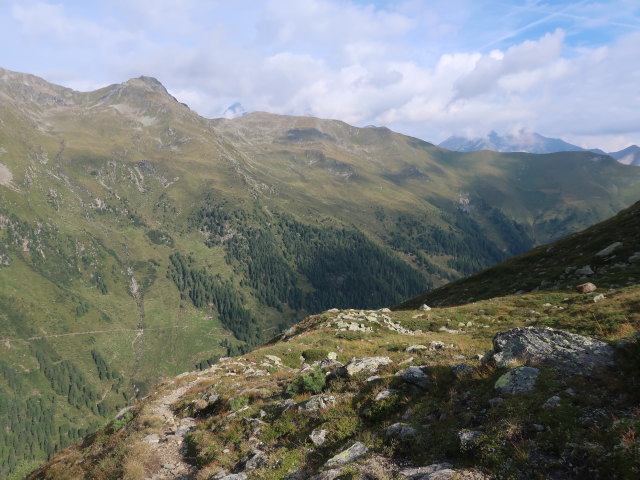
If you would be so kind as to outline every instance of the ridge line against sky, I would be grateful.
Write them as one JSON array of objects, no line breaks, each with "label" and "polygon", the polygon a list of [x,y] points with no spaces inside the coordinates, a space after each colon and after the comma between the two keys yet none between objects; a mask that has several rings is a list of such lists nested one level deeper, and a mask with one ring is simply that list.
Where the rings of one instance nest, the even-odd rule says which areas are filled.
[{"label": "ridge line against sky", "polygon": [[593,1],[526,1],[436,0],[432,1],[258,0],[125,0],[70,1],[0,0],[0,67],[35,74],[55,83],[86,92],[144,74],[158,78],[174,96],[205,117],[219,117],[232,104],[239,101],[247,111],[261,110],[275,113],[335,118],[357,125],[380,125],[437,143],[454,134],[480,137],[491,130],[510,133],[524,128],[586,147],[614,151],[640,141],[640,4],[637,0]]}]

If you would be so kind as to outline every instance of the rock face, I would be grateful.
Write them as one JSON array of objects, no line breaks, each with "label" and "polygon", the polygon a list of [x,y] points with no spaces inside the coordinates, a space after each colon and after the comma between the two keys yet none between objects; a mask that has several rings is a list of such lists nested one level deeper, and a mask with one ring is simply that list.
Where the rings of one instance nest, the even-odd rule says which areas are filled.
[{"label": "rock face", "polygon": [[361,372],[372,373],[376,373],[379,369],[388,364],[392,363],[392,360],[386,356],[379,356],[375,357],[354,358],[339,370],[341,375],[350,377]]},{"label": "rock face", "polygon": [[325,463],[325,467],[335,467],[348,464],[357,460],[364,456],[368,452],[368,448],[363,444],[359,442],[356,442],[347,449],[339,453],[330,459]]},{"label": "rock face", "polygon": [[512,395],[531,392],[535,389],[535,385],[540,372],[538,368],[522,366],[511,370],[500,377],[495,384],[495,388],[504,394]]},{"label": "rock face", "polygon": [[585,294],[590,293],[596,290],[597,289],[596,285],[590,282],[582,284],[576,286],[576,290],[580,293]]},{"label": "rock face", "polygon": [[614,349],[606,343],[596,339],[549,328],[539,327],[520,327],[496,334],[493,340],[494,352],[494,360],[498,366],[506,366],[513,362],[529,364],[545,363],[567,372],[583,375],[589,375],[596,369],[612,365]]}]

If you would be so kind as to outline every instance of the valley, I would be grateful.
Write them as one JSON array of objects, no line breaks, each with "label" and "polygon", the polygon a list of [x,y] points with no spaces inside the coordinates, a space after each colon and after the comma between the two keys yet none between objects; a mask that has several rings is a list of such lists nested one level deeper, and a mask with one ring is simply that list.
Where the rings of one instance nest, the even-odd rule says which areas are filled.
[{"label": "valley", "polygon": [[254,113],[234,119],[205,119],[171,96],[157,80],[144,76],[92,92],[76,92],[33,76],[0,69],[0,410],[2,421],[0,475],[19,479],[57,451],[107,424],[119,410],[152,393],[162,378],[217,365],[218,358],[245,354],[305,318],[332,308],[370,310],[396,305],[419,294],[596,223],[631,205],[640,195],[640,169],[591,152],[565,152],[543,155],[486,152],[457,153],[379,127],[357,128],[340,121]]}]

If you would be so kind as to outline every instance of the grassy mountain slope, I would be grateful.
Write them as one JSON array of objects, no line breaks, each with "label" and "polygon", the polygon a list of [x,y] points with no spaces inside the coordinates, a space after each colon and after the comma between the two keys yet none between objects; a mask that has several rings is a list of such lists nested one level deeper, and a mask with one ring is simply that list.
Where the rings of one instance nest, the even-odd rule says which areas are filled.
[{"label": "grassy mountain slope", "polygon": [[[517,293],[559,290],[573,291],[575,286],[589,281],[604,289],[613,289],[636,283],[640,280],[640,256],[635,253],[640,251],[639,233],[640,229],[640,201],[609,219],[580,232],[570,235],[556,242],[538,247],[466,278],[461,279],[411,299],[397,306],[398,309],[414,309],[423,304],[447,306]],[[609,254],[605,248],[616,245]]]},{"label": "grassy mountain slope", "polygon": [[[640,473],[638,394],[640,382],[640,342],[625,339],[640,328],[640,288],[636,284],[606,292],[606,299],[595,303],[592,295],[551,291],[490,299],[455,307],[388,312],[381,311],[333,310],[306,319],[268,345],[241,356],[223,360],[206,371],[187,373],[158,385],[149,397],[135,405],[129,414],[59,454],[28,478],[32,479],[121,478],[223,478],[231,472],[248,479],[408,479],[422,466],[424,475],[440,468],[437,478],[511,479],[634,478]],[[497,391],[502,377],[513,369],[482,361],[495,333],[523,325],[556,328],[605,340],[617,346],[615,366],[590,376],[568,375],[549,365],[542,365],[533,391],[508,396]],[[336,368],[334,357],[339,363],[370,356],[387,356],[391,362],[375,373],[365,371],[348,376],[316,374],[313,365],[322,365],[327,372]],[[328,461],[358,442],[368,449],[364,456],[340,465]],[[427,374],[423,388],[404,382],[397,373],[410,366],[419,367]],[[351,323],[361,326],[357,331],[344,326]],[[550,252],[557,264],[563,259]]]},{"label": "grassy mountain slope", "polygon": [[85,94],[54,85],[33,76],[0,70],[0,336],[0,412],[17,412],[1,416],[1,474],[19,476],[49,454],[100,426],[116,410],[145,394],[158,379],[255,346],[306,315],[334,307],[374,308],[395,304],[418,293],[595,222],[630,204],[640,193],[640,168],[621,165],[591,153],[535,155],[449,152],[422,141],[379,128],[359,129],[337,121],[256,113],[234,120],[206,120],[172,97],[157,80],[145,76]]}]

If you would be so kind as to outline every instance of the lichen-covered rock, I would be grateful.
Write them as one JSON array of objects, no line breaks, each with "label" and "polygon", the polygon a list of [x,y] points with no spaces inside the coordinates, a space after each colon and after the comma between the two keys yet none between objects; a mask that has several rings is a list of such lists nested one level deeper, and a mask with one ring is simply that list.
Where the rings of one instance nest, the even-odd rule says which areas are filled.
[{"label": "lichen-covered rock", "polygon": [[434,473],[438,471],[452,468],[452,465],[449,463],[443,462],[432,464],[427,466],[406,468],[400,470],[399,475],[403,478],[410,480],[421,480]]},{"label": "lichen-covered rock", "polygon": [[506,366],[512,363],[520,363],[531,364],[544,363],[567,372],[584,375],[589,375],[596,369],[613,364],[614,349],[606,343],[596,339],[559,330],[541,327],[519,327],[496,334],[493,340],[493,344],[495,353],[493,359],[498,366]]},{"label": "lichen-covered rock", "polygon": [[500,377],[495,384],[495,388],[502,393],[511,395],[523,393],[528,393],[534,390],[540,371],[539,369],[532,367],[522,366],[509,371]]},{"label": "lichen-covered rock", "polygon": [[315,446],[321,446],[325,441],[325,439],[327,431],[325,430],[313,430],[309,436],[310,439]]},{"label": "lichen-covered rock", "polygon": [[339,374],[350,377],[362,372],[371,373],[375,373],[384,366],[393,362],[388,356],[378,356],[374,357],[353,358],[350,362],[340,369]]},{"label": "lichen-covered rock", "polygon": [[561,398],[556,395],[551,397],[541,406],[544,408],[553,408],[558,407],[561,403]]},{"label": "lichen-covered rock", "polygon": [[454,365],[451,369],[455,376],[459,378],[466,377],[470,376],[473,372],[474,371],[472,367],[466,364],[462,363],[460,364]]},{"label": "lichen-covered rock", "polygon": [[310,397],[308,401],[302,404],[299,408],[300,411],[312,412],[316,412],[322,409],[335,405],[336,401],[335,396],[324,394],[318,394]]},{"label": "lichen-covered rock", "polygon": [[411,353],[420,351],[424,350],[428,350],[428,347],[424,345],[419,344],[415,344],[415,345],[408,346],[405,350],[407,352]]},{"label": "lichen-covered rock", "polygon": [[374,399],[374,401],[378,402],[383,400],[389,397],[394,394],[397,391],[393,389],[386,389],[379,392],[378,393]]},{"label": "lichen-covered rock", "polygon": [[426,372],[425,373],[426,366],[411,366],[396,373],[396,377],[397,377],[405,382],[416,386],[420,388],[425,389],[429,386],[430,382],[429,378]]},{"label": "lichen-covered rock", "polygon": [[469,449],[475,446],[482,434],[482,431],[470,430],[462,430],[458,432],[458,438],[460,445],[461,449]]},{"label": "lichen-covered rock", "polygon": [[415,438],[417,434],[417,430],[409,425],[401,423],[395,423],[387,428],[384,435],[403,441],[407,441]]},{"label": "lichen-covered rock", "polygon": [[368,452],[368,448],[363,444],[359,442],[356,442],[347,449],[339,453],[330,459],[325,463],[325,467],[331,468],[333,467],[345,465],[353,462],[363,457]]}]

